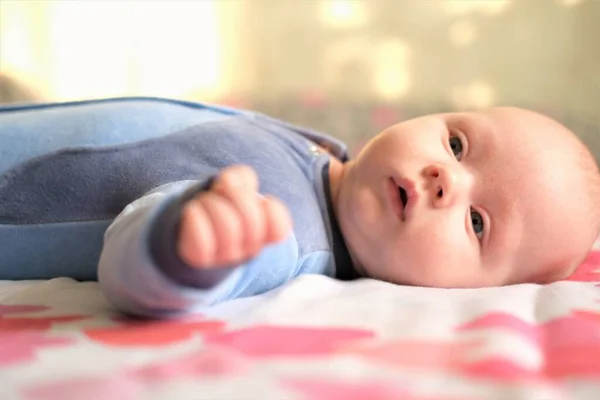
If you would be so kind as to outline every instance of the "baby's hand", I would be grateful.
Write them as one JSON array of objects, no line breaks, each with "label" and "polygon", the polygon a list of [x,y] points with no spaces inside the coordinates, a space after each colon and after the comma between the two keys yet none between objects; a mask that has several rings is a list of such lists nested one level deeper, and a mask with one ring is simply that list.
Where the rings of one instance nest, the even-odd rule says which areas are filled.
[{"label": "baby's hand", "polygon": [[287,209],[281,201],[272,197],[261,197],[258,193],[258,179],[254,170],[246,166],[233,166],[223,170],[214,182],[210,190],[199,194],[185,205],[182,211],[178,245],[178,253],[182,260],[196,268],[226,267],[242,262],[256,255],[268,244],[282,240],[289,234],[292,228],[291,218]]}]

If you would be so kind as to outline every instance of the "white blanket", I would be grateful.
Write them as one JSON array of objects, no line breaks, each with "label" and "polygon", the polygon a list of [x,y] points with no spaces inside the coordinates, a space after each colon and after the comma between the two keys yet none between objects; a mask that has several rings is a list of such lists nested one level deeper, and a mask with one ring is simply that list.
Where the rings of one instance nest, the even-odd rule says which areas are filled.
[{"label": "white blanket", "polygon": [[195,399],[293,400],[370,399],[593,399],[600,398],[600,277],[594,283],[596,268],[600,267],[600,252],[593,252],[575,280],[544,286],[530,285],[474,290],[449,290],[394,286],[386,283],[368,280],[345,283],[318,276],[304,276],[269,294],[219,305],[204,316],[182,321],[143,321],[126,319],[109,306],[95,283],[79,283],[64,278],[41,282],[0,282],[0,398],[36,400]]}]

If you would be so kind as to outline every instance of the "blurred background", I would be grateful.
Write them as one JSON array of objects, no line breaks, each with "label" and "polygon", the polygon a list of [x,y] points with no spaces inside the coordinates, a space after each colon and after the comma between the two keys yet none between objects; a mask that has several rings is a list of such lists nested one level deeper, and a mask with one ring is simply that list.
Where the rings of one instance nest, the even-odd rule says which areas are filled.
[{"label": "blurred background", "polygon": [[0,102],[58,101],[121,96],[162,96],[224,104],[258,110],[289,121],[324,131],[345,140],[354,151],[379,130],[401,120],[433,112],[482,108],[497,105],[516,105],[538,110],[559,119],[584,139],[600,159],[600,0],[172,0],[76,0],[0,0]]}]

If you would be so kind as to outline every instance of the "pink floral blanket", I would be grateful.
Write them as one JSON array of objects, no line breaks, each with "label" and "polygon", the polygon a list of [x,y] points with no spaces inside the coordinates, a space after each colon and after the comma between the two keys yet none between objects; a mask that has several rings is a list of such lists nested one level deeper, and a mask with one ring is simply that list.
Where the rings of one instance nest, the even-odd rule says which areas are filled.
[{"label": "pink floral blanket", "polygon": [[447,290],[396,286],[368,280],[345,283],[318,276],[305,276],[272,293],[219,305],[205,315],[181,321],[147,321],[127,319],[112,309],[94,283],[78,283],[65,278],[46,281],[0,283],[0,399],[52,400],[177,399],[373,400],[562,399],[600,399],[600,274],[600,251],[593,251],[572,280],[544,286],[530,285],[474,290]]}]

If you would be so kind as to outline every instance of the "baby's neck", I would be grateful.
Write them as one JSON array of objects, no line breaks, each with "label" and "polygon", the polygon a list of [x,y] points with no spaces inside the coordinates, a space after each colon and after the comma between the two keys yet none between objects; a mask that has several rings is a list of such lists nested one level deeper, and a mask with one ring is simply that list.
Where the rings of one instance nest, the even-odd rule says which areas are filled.
[{"label": "baby's neck", "polygon": [[[330,185],[330,192],[334,214],[339,226],[343,237],[344,234],[343,229],[340,219],[339,204],[341,188],[345,174],[352,163],[352,161],[350,161],[343,163],[338,159],[332,155],[330,158],[329,171]],[[346,243],[353,265],[357,273],[361,276],[366,276],[364,270],[357,261],[348,243]]]},{"label": "baby's neck", "polygon": [[335,157],[332,155],[330,156],[329,171],[330,189],[330,193],[333,205],[335,216],[337,220],[338,214],[337,209],[341,183],[344,175],[345,170],[345,166]]}]

